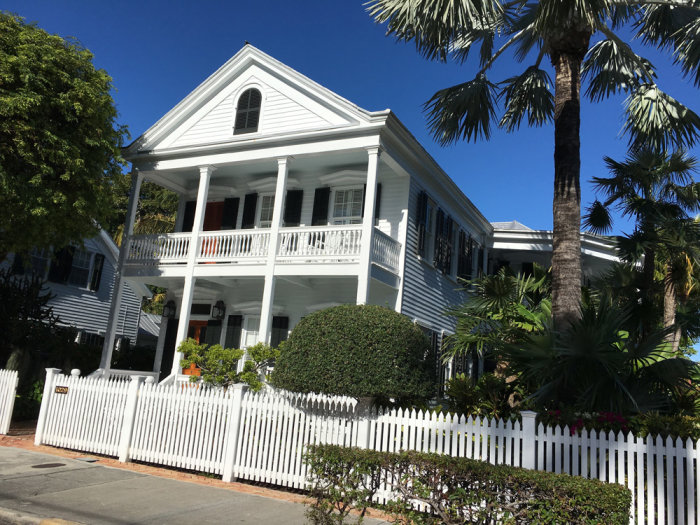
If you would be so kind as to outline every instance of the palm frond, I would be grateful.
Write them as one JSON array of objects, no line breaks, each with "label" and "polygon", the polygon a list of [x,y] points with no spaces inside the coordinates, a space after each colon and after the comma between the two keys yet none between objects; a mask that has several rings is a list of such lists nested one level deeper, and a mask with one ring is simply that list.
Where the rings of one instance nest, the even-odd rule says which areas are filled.
[{"label": "palm frond", "polygon": [[698,141],[700,126],[700,117],[681,103],[662,91],[656,84],[643,84],[633,91],[625,101],[627,119],[623,130],[630,135],[630,146],[634,148],[646,148],[664,151],[671,148],[691,147]]},{"label": "palm frond", "polygon": [[481,31],[485,29],[498,27],[502,20],[503,9],[497,0],[429,0],[408,2],[401,0],[371,0],[365,4],[371,17],[379,24],[387,23],[387,34],[395,36],[399,41],[413,41],[421,54],[430,59],[446,60],[453,48],[453,44],[460,39],[464,42],[480,40],[470,36],[473,31]]},{"label": "palm frond", "polygon": [[651,82],[655,75],[652,64],[647,60],[639,56],[626,44],[611,34],[611,38],[599,41],[591,47],[582,65],[582,75],[584,79],[588,79],[589,83],[586,94],[591,100],[596,102],[622,91],[630,91],[633,87],[643,83]]},{"label": "palm frond", "polygon": [[596,199],[587,210],[582,219],[582,225],[593,233],[598,234],[606,234],[612,229],[612,218],[610,212],[606,206],[598,200]]},{"label": "palm frond", "polygon": [[613,16],[614,3],[609,0],[572,0],[568,1],[552,0],[540,0],[537,4],[538,8],[535,25],[538,34],[545,36],[558,33],[563,28],[570,28],[575,23],[576,27],[583,29],[587,27],[591,30]]},{"label": "palm frond", "polygon": [[489,81],[484,74],[480,74],[473,80],[439,91],[423,106],[428,116],[428,126],[435,139],[442,145],[447,145],[461,140],[474,141],[481,137],[489,140],[491,131],[491,120],[495,117],[496,97],[497,86]]},{"label": "palm frond", "polygon": [[502,93],[505,104],[505,112],[499,124],[509,132],[513,131],[518,129],[526,113],[528,117],[528,125],[533,126],[540,126],[553,120],[554,106],[554,98],[551,91],[551,80],[547,72],[532,65],[523,74],[509,79],[503,82],[504,87]]},{"label": "palm frond", "polygon": [[700,86],[700,12],[696,19],[679,30],[675,35],[677,43],[675,51],[675,62],[681,65],[684,76],[691,78],[695,86]]},{"label": "palm frond", "polygon": [[673,47],[676,42],[677,32],[698,17],[697,1],[685,3],[679,3],[652,4],[643,6],[643,16],[635,23],[636,35],[645,44],[654,45],[661,49]]}]

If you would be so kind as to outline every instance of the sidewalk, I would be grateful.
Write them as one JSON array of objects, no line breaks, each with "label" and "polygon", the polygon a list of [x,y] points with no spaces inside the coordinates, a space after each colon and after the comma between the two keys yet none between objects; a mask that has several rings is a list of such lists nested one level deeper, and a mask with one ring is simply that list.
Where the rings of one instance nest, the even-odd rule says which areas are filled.
[{"label": "sidewalk", "polygon": [[[34,437],[29,433],[19,436],[0,436],[0,524],[63,524],[70,523],[93,524],[216,524],[220,523],[305,524],[305,496],[242,483],[225,483],[220,480],[132,463],[122,464],[115,460],[47,447],[35,447],[30,440]],[[365,523],[378,524],[386,522],[367,518]]]}]

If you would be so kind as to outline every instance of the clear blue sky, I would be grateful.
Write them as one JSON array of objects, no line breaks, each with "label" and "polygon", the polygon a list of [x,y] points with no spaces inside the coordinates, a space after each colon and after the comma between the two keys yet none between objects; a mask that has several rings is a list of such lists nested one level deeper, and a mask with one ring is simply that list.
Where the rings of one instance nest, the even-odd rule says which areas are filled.
[{"label": "clear blue sky", "polygon": [[[241,48],[246,40],[274,57],[367,110],[392,109],[402,121],[491,222],[516,219],[533,228],[552,229],[551,204],[553,177],[553,126],[532,130],[525,127],[511,135],[496,129],[491,141],[440,147],[429,136],[421,106],[436,90],[473,78],[476,64],[470,62],[463,66],[429,62],[418,55],[412,44],[400,44],[385,36],[385,28],[372,22],[360,1],[314,0],[271,0],[254,2],[218,1],[185,2],[145,1],[98,2],[51,0],[6,0],[1,8],[19,14],[51,33],[75,37],[95,54],[95,65],[105,69],[113,78],[120,122],[126,125],[135,139]],[[621,137],[623,96],[601,104],[583,103],[581,129],[583,206],[594,198],[587,181],[593,176],[606,176],[602,159],[605,154],[621,160],[626,153],[626,140]],[[673,68],[667,56],[645,53],[658,67],[661,87],[696,111],[700,112],[698,91]],[[523,69],[508,58],[495,71],[492,80],[502,80]],[[628,229],[628,225],[619,221],[617,231]]]}]

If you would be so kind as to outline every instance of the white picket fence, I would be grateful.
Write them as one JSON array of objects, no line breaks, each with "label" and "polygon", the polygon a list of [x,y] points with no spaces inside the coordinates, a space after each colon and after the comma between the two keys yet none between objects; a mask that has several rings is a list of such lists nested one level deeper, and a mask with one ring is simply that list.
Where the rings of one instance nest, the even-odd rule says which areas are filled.
[{"label": "white picket fence", "polygon": [[9,430],[11,421],[16,394],[18,379],[18,372],[13,370],[8,370],[2,369],[0,372],[0,434],[7,434]]},{"label": "white picket fence", "polygon": [[349,398],[293,394],[267,389],[260,393],[247,392],[240,384],[225,391],[187,383],[156,385],[151,378],[112,379],[69,377],[49,368],[35,442],[115,456],[122,461],[136,460],[219,474],[226,482],[238,478],[286,487],[305,488],[307,471],[302,456],[308,444],[329,443],[388,451],[413,450],[445,454],[522,467],[594,478],[627,486],[633,497],[631,524],[700,524],[698,501],[700,492],[699,443],[686,441],[588,431],[572,435],[567,428],[535,426],[535,412],[522,412],[522,422],[500,421],[413,410],[370,410],[366,404]]}]

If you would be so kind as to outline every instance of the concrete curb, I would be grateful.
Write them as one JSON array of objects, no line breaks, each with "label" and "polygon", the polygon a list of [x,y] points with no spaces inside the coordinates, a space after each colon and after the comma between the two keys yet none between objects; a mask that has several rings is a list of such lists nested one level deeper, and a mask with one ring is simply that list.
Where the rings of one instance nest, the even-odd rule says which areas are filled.
[{"label": "concrete curb", "polygon": [[70,521],[57,518],[44,518],[31,513],[0,507],[0,525],[83,525],[78,522]]}]

